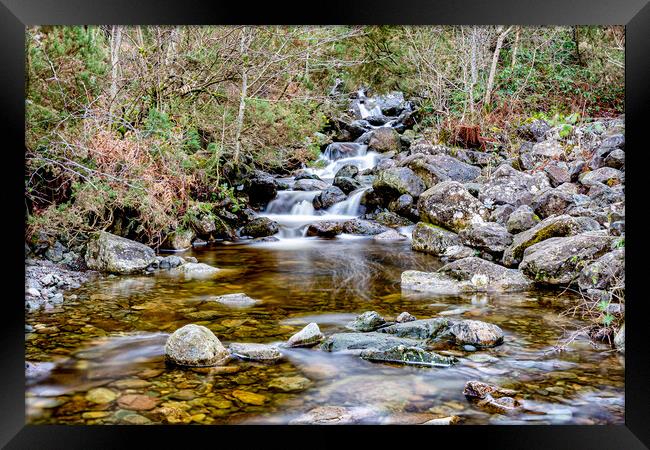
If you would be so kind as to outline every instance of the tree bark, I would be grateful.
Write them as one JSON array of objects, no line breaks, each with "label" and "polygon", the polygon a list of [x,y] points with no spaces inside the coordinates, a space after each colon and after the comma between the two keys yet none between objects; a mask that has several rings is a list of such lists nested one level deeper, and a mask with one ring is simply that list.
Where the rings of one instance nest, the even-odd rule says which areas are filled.
[{"label": "tree bark", "polygon": [[241,136],[245,113],[245,103],[248,87],[248,69],[247,67],[248,45],[247,41],[248,31],[245,26],[242,30],[240,41],[240,50],[242,62],[242,78],[240,100],[236,126],[235,146],[234,157],[234,163],[238,165],[239,161],[241,148]]},{"label": "tree bark", "polygon": [[112,111],[117,94],[117,90],[119,72],[120,56],[120,49],[122,37],[122,30],[120,26],[113,26],[111,32],[111,74],[110,97],[110,111]]},{"label": "tree bark", "polygon": [[497,40],[496,47],[494,52],[486,90],[486,94],[484,100],[484,105],[488,105],[490,103],[492,91],[494,83],[494,79],[495,75],[500,52],[504,40],[507,35],[511,30],[513,26],[511,26],[500,34]]},{"label": "tree bark", "polygon": [[516,58],[518,50],[520,35],[521,31],[521,27],[518,26],[516,29],[515,40],[513,46],[512,55],[511,68],[514,69],[516,62]]}]

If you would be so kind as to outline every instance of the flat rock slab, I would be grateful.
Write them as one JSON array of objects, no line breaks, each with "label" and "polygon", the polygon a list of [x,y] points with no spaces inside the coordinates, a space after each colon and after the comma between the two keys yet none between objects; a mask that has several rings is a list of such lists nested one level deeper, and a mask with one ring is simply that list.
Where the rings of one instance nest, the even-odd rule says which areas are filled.
[{"label": "flat rock slab", "polygon": [[445,330],[452,324],[448,319],[440,318],[428,319],[414,320],[402,323],[397,323],[381,329],[378,332],[392,335],[400,338],[423,339],[432,339]]},{"label": "flat rock slab", "polygon": [[265,361],[269,362],[276,361],[282,358],[281,352],[275,347],[267,344],[251,343],[232,343],[229,347],[232,354],[240,358],[258,361]]},{"label": "flat rock slab", "polygon": [[453,357],[447,357],[415,347],[408,347],[400,345],[384,350],[368,349],[364,350],[360,353],[361,358],[371,361],[382,362],[388,362],[401,364],[434,367],[445,367],[453,365],[457,360]]},{"label": "flat rock slab", "polygon": [[382,350],[386,350],[399,345],[422,348],[424,347],[424,343],[413,339],[396,337],[383,333],[373,332],[367,333],[337,333],[330,336],[321,344],[321,350],[330,352],[347,351],[354,353],[358,353],[362,350],[369,349]]}]

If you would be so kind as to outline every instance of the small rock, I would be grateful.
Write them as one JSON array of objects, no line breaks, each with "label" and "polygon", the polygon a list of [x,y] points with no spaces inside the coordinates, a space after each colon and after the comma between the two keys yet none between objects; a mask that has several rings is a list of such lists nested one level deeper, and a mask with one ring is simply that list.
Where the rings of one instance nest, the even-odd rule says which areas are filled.
[{"label": "small rock", "polygon": [[347,324],[346,328],[357,331],[365,332],[372,331],[380,327],[386,323],[383,317],[380,316],[377,312],[373,311],[367,311],[358,316],[352,321]]},{"label": "small rock", "polygon": [[113,401],[117,398],[117,394],[113,391],[107,388],[98,388],[92,389],[88,391],[85,397],[86,400],[92,403],[100,404],[104,404],[109,403]]},{"label": "small rock", "polygon": [[251,306],[259,302],[259,300],[252,299],[243,293],[236,293],[232,294],[217,296],[210,299],[227,306],[240,307],[244,307]]},{"label": "small rock", "polygon": [[252,392],[241,390],[235,390],[230,394],[234,397],[244,403],[259,406],[263,405],[269,399],[263,395],[257,394]]},{"label": "small rock", "polygon": [[402,312],[397,316],[396,321],[398,323],[402,323],[414,321],[416,320],[416,317],[407,312]]},{"label": "small rock", "polygon": [[145,395],[137,394],[129,394],[121,396],[118,400],[118,404],[121,408],[129,410],[141,411],[150,410],[155,408],[160,401],[156,398]]},{"label": "small rock", "polygon": [[214,334],[207,327],[191,324],[183,327],[177,330],[168,338],[165,348],[165,353],[167,361],[182,366],[206,366],[223,365],[229,358],[229,353]]},{"label": "small rock", "polygon": [[311,383],[309,379],[303,377],[297,376],[290,377],[282,377],[273,379],[269,384],[269,388],[279,391],[286,392],[291,392],[302,391],[308,388]]},{"label": "small rock", "polygon": [[287,343],[288,347],[307,347],[312,346],[320,342],[324,337],[319,328],[317,324],[312,322],[307,325],[299,332],[290,337]]}]

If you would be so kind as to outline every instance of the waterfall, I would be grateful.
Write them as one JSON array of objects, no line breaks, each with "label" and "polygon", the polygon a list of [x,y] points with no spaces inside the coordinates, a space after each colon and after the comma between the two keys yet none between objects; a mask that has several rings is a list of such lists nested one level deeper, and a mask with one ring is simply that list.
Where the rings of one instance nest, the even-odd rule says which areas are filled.
[{"label": "waterfall", "polygon": [[350,193],[347,199],[343,201],[336,204],[329,208],[328,212],[335,215],[354,216],[359,215],[359,211],[360,203],[362,197],[365,191],[369,190],[369,187],[365,187],[356,190]]}]

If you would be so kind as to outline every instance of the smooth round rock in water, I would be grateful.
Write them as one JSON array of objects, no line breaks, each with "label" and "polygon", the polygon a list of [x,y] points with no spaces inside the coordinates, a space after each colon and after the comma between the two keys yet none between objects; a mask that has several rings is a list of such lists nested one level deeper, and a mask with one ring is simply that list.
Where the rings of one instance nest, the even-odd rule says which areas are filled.
[{"label": "smooth round rock in water", "polygon": [[216,336],[207,327],[191,324],[183,327],[175,331],[168,339],[165,348],[165,355],[167,361],[177,365],[197,367],[221,365],[228,361],[229,357],[229,353]]}]

